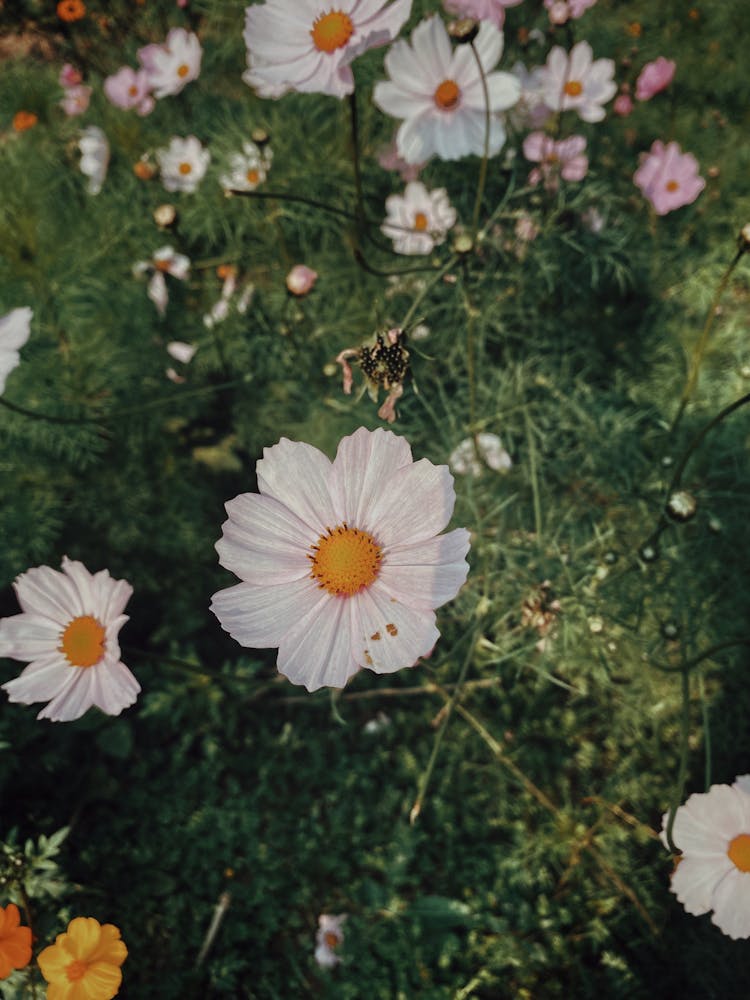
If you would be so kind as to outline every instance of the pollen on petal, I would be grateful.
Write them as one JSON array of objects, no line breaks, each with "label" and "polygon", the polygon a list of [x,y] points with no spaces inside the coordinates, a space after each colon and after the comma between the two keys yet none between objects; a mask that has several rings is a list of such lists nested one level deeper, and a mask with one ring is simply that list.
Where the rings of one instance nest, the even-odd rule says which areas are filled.
[{"label": "pollen on petal", "polygon": [[354,31],[354,24],[348,15],[340,11],[331,11],[317,18],[310,33],[315,47],[320,51],[331,53],[346,45]]},{"label": "pollen on petal", "polygon": [[381,559],[381,549],[369,533],[343,525],[338,526],[319,538],[317,544],[311,548],[315,555],[309,557],[312,563],[311,576],[320,586],[335,596],[351,596],[372,584],[378,576]]}]

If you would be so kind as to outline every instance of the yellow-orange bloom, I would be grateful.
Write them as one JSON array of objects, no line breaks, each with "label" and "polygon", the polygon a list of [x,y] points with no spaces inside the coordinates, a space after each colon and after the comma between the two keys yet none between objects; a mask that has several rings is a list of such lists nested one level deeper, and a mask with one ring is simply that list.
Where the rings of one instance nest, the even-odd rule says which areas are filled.
[{"label": "yellow-orange bloom", "polygon": [[112,924],[101,925],[95,918],[77,917],[70,922],[66,932],[57,936],[55,944],[44,949],[37,958],[42,974],[48,983],[47,1000],[110,1000],[118,994],[122,979],[121,967],[127,956],[127,948],[121,939],[120,930]]},{"label": "yellow-orange bloom", "polygon": [[7,978],[14,969],[23,969],[29,962],[32,954],[31,943],[31,931],[29,927],[20,926],[20,917],[18,907],[11,902],[6,908],[0,907],[0,980]]},{"label": "yellow-orange bloom", "polygon": [[37,124],[38,118],[35,113],[24,110],[19,110],[14,116],[12,121],[13,129],[17,132],[25,131]]},{"label": "yellow-orange bloom", "polygon": [[70,22],[74,22],[83,18],[86,14],[86,8],[82,0],[61,0],[57,5],[57,14],[63,21]]}]

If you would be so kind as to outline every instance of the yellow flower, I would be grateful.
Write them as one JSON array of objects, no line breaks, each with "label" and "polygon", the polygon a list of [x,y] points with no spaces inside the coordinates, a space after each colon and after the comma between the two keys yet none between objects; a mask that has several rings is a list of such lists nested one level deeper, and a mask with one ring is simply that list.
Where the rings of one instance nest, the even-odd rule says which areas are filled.
[{"label": "yellow flower", "polygon": [[57,936],[55,944],[44,949],[37,958],[42,974],[48,983],[47,1000],[110,1000],[118,994],[122,979],[121,966],[127,956],[127,948],[121,939],[120,930],[112,924],[101,925],[95,918],[77,917],[70,922],[66,932]]}]

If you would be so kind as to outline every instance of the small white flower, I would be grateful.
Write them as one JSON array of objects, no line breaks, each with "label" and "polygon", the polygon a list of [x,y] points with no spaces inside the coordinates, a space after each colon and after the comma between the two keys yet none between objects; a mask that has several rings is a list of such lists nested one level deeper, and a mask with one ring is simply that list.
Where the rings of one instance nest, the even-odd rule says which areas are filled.
[{"label": "small white flower", "polygon": [[206,172],[211,158],[209,153],[195,136],[191,135],[184,138],[172,137],[168,148],[158,150],[156,154],[161,173],[162,182],[166,190],[190,193],[195,191]]},{"label": "small white flower", "polygon": [[265,146],[262,150],[252,141],[243,142],[242,153],[233,153],[229,159],[229,172],[220,176],[220,184],[226,190],[252,191],[265,181],[273,159],[273,154],[270,146]]},{"label": "small white flower", "polygon": [[316,934],[315,960],[321,968],[329,969],[335,967],[341,960],[337,950],[344,941],[343,924],[347,918],[346,914],[331,915],[321,914],[318,921],[318,928]]},{"label": "small white flower", "polygon": [[544,71],[543,82],[544,99],[547,106],[556,111],[575,110],[583,121],[599,123],[605,116],[604,105],[616,95],[617,87],[613,79],[615,67],[613,59],[593,59],[593,52],[588,42],[580,41],[567,53],[562,47],[556,46],[550,51]]},{"label": "small white flower", "polygon": [[29,663],[20,676],[2,685],[11,702],[27,704],[42,701],[49,702],[36,718],[72,722],[94,705],[109,715],[116,715],[135,702],[140,686],[128,668],[121,661],[117,635],[129,618],[122,613],[133,591],[129,582],[112,579],[107,569],[91,575],[82,563],[63,557],[61,573],[46,566],[36,567],[19,576],[14,585],[22,613],[0,620],[0,655]]},{"label": "small white flower", "polygon": [[140,49],[137,54],[141,65],[147,76],[149,87],[157,98],[176,95],[189,83],[199,76],[201,63],[202,49],[197,36],[183,28],[177,27],[170,30],[163,45],[151,44]]},{"label": "small white flower", "polygon": [[167,245],[160,248],[155,252],[151,260],[137,262],[133,267],[133,272],[135,276],[147,273],[151,275],[149,282],[147,294],[154,303],[160,316],[164,315],[168,302],[168,290],[165,277],[168,274],[179,280],[185,281],[189,275],[190,261],[185,255],[177,253],[173,247]]},{"label": "small white flower", "polygon": [[386,713],[380,710],[376,716],[367,721],[363,727],[363,732],[368,735],[377,735],[386,729],[391,725],[391,719]]},{"label": "small white flower", "polygon": [[184,364],[188,364],[191,361],[197,350],[197,346],[181,341],[170,341],[166,347],[167,353],[176,360]]},{"label": "small white flower", "polygon": [[[497,435],[490,433],[479,433],[476,440],[476,449],[473,438],[466,438],[453,450],[449,458],[449,465],[454,473],[463,475],[480,476],[485,466],[496,472],[504,472],[512,468],[512,459],[502,445],[501,439]],[[482,461],[486,465],[481,464],[477,456],[477,450]]]},{"label": "small white flower", "polygon": [[406,187],[403,195],[392,194],[386,200],[387,217],[381,228],[382,233],[393,240],[395,252],[410,255],[430,253],[435,246],[444,242],[447,232],[456,222],[456,211],[450,204],[445,188],[428,191],[420,181],[411,181]]},{"label": "small white flower", "polygon": [[0,394],[3,393],[7,376],[20,364],[20,357],[19,350],[28,340],[30,333],[30,324],[33,317],[33,313],[31,307],[20,307],[12,310],[0,318]]},{"label": "small white flower", "polygon": [[110,156],[110,147],[105,134],[99,126],[89,125],[83,131],[78,143],[81,154],[80,167],[81,172],[88,178],[87,190],[89,194],[96,195],[101,191],[107,172]]}]

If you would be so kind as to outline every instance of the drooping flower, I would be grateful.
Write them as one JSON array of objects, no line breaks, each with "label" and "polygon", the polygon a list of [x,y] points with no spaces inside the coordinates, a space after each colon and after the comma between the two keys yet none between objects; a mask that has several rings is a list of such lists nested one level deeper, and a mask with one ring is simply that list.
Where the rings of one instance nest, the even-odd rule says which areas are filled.
[{"label": "drooping flower", "polygon": [[169,30],[164,44],[150,44],[138,50],[138,59],[147,76],[150,88],[157,99],[179,94],[188,83],[198,78],[201,66],[202,48],[197,35],[179,26]]},{"label": "drooping flower", "polygon": [[22,613],[0,620],[0,655],[29,663],[19,677],[2,685],[11,702],[30,704],[41,701],[50,701],[36,718],[70,722],[80,717],[93,705],[110,715],[116,715],[135,702],[140,686],[130,671],[121,661],[117,635],[128,617],[122,614],[133,589],[126,581],[112,579],[106,569],[91,575],[81,563],[63,557],[61,573],[45,566],[33,568],[20,575],[14,585]]},{"label": "drooping flower", "polygon": [[318,919],[318,925],[316,936],[315,960],[321,968],[329,969],[335,967],[341,960],[338,950],[344,941],[343,925],[347,918],[347,914],[330,915],[326,914],[321,914]]},{"label": "drooping flower", "polygon": [[451,453],[449,459],[450,467],[455,474],[479,477],[486,467],[497,472],[507,472],[512,466],[512,459],[503,446],[500,437],[492,433],[483,432],[476,435],[476,441],[472,438],[467,438],[461,441]]},{"label": "drooping flower", "polygon": [[615,66],[612,59],[593,59],[592,47],[584,40],[573,46],[569,54],[561,46],[555,46],[549,53],[543,76],[544,100],[548,107],[556,111],[575,110],[585,122],[600,122],[605,116],[604,105],[615,96],[617,87],[613,79]]},{"label": "drooping flower", "polygon": [[[673,844],[682,852],[678,864],[671,877],[671,890],[689,913],[698,917],[713,910],[710,920],[732,939],[750,938],[750,797],[745,775],[732,785],[712,785],[708,792],[692,794],[676,812],[672,833]],[[661,840],[666,844],[666,816]]]},{"label": "drooping flower", "polygon": [[403,195],[393,194],[386,198],[386,220],[380,228],[384,235],[393,240],[395,252],[406,255],[429,254],[435,246],[444,242],[447,233],[454,225],[457,217],[455,209],[450,204],[446,190],[442,188],[428,191],[420,181],[411,181],[406,187]]},{"label": "drooping flower", "polygon": [[262,97],[277,98],[290,91],[326,94],[341,98],[353,92],[355,85],[350,63],[369,48],[384,46],[394,39],[409,16],[412,0],[336,0],[332,3],[321,0],[268,0],[246,8],[244,39],[247,47],[248,68],[242,79]]},{"label": "drooping flower", "polygon": [[[378,107],[386,113],[403,120],[395,136],[399,153],[409,164],[424,161],[434,154],[449,161],[471,154],[483,155],[486,123],[484,89],[472,47],[463,44],[452,50],[445,25],[439,17],[432,17],[417,24],[409,42],[402,40],[395,43],[385,56],[385,66],[391,80],[376,83],[373,98]],[[492,71],[501,57],[504,36],[492,23],[484,21],[472,46],[479,56],[486,78],[490,106],[489,153],[494,157],[505,143],[505,131],[495,113],[510,108],[520,97],[520,83],[511,74]]]},{"label": "drooping flower", "polygon": [[20,926],[20,915],[17,905],[10,903],[4,908],[0,906],[0,980],[7,978],[13,971],[23,969],[30,962],[32,953],[30,928],[26,926]]},{"label": "drooping flower", "polygon": [[252,191],[265,181],[271,166],[273,157],[272,149],[266,144],[262,149],[252,141],[245,141],[242,146],[242,152],[232,154],[229,159],[229,171],[220,177],[220,183],[225,190]]},{"label": "drooping flower", "polygon": [[118,994],[122,981],[121,967],[127,957],[128,951],[118,928],[110,923],[102,925],[93,917],[77,917],[70,921],[65,933],[57,935],[55,944],[47,947],[39,955],[37,960],[43,976],[50,985],[47,994],[49,1000],[110,1000]]},{"label": "drooping flower", "polygon": [[565,23],[570,19],[576,19],[581,17],[585,11],[595,4],[597,0],[544,0],[544,6],[548,10],[550,20],[552,24],[560,25]]},{"label": "drooping flower", "polygon": [[82,0],[60,0],[57,5],[56,9],[58,17],[65,22],[70,23],[80,20],[86,16],[86,8]]},{"label": "drooping flower", "polygon": [[189,277],[190,263],[189,258],[175,251],[173,247],[165,245],[154,252],[152,259],[138,262],[133,267],[134,276],[149,274],[150,278],[147,292],[148,296],[154,303],[160,316],[164,315],[168,302],[169,296],[165,276],[170,275],[178,280],[184,281]]},{"label": "drooping flower", "polygon": [[151,81],[145,70],[135,70],[128,66],[123,66],[114,74],[107,77],[104,81],[103,87],[105,95],[110,102],[117,107],[126,110],[134,109],[140,117],[149,114],[155,106],[154,98],[150,95]]},{"label": "drooping flower", "polygon": [[641,101],[647,101],[667,87],[673,80],[676,69],[676,63],[661,56],[654,61],[646,64],[641,71],[636,82],[636,98]]},{"label": "drooping flower", "polygon": [[523,0],[444,0],[444,7],[448,13],[463,18],[471,18],[477,20],[487,20],[492,22],[498,29],[502,29],[505,19],[505,12],[506,8],[514,7],[520,4]]},{"label": "drooping flower", "polygon": [[211,157],[209,152],[193,134],[184,138],[174,136],[170,141],[169,147],[157,150],[156,157],[159,164],[162,182],[166,190],[192,193],[196,190],[207,170]]},{"label": "drooping flower", "polygon": [[102,129],[94,125],[88,125],[82,132],[78,144],[81,153],[80,170],[88,179],[87,192],[92,195],[100,194],[107,173],[110,156],[110,147],[105,134]]},{"label": "drooping flower", "polygon": [[363,666],[384,674],[412,665],[431,650],[439,637],[434,610],[454,597],[466,579],[469,533],[463,528],[441,535],[452,514],[455,498],[450,470],[423,459],[414,463],[407,441],[387,431],[361,428],[341,441],[334,462],[312,446],[284,439],[264,453],[256,468],[260,494],[242,494],[226,504],[228,518],[217,546],[221,564],[239,576],[242,582],[213,596],[211,608],[223,626],[242,646],[277,647],[279,672],[313,692],[322,686],[341,687]]},{"label": "drooping flower", "polygon": [[231,306],[241,315],[246,312],[254,294],[255,287],[251,280],[246,280],[238,285],[237,274],[237,268],[232,265],[224,264],[217,267],[217,275],[223,282],[220,298],[216,301],[209,312],[203,316],[203,324],[210,329],[214,327],[216,323],[224,321],[229,315]]},{"label": "drooping flower", "polygon": [[677,142],[670,142],[666,146],[659,140],[655,140],[648,155],[643,155],[641,163],[633,178],[634,182],[653,206],[656,214],[662,215],[694,202],[705,186],[705,181],[699,174],[699,164],[691,153],[683,153]]},{"label": "drooping flower", "polygon": [[12,310],[0,318],[0,394],[3,393],[7,377],[20,363],[20,349],[28,340],[30,333],[30,324],[33,317],[33,313],[31,307],[20,307]]},{"label": "drooping flower", "polygon": [[548,190],[557,190],[559,178],[573,182],[583,180],[588,170],[588,159],[584,152],[587,144],[585,137],[578,135],[571,136],[562,140],[556,140],[541,132],[533,132],[526,137],[523,144],[523,154],[529,161],[539,163],[539,167],[532,169],[528,179],[529,183],[534,186],[542,181]]},{"label": "drooping flower", "polygon": [[287,275],[285,281],[287,289],[290,293],[298,297],[306,296],[312,289],[318,277],[318,273],[314,270],[302,264],[293,266]]}]

